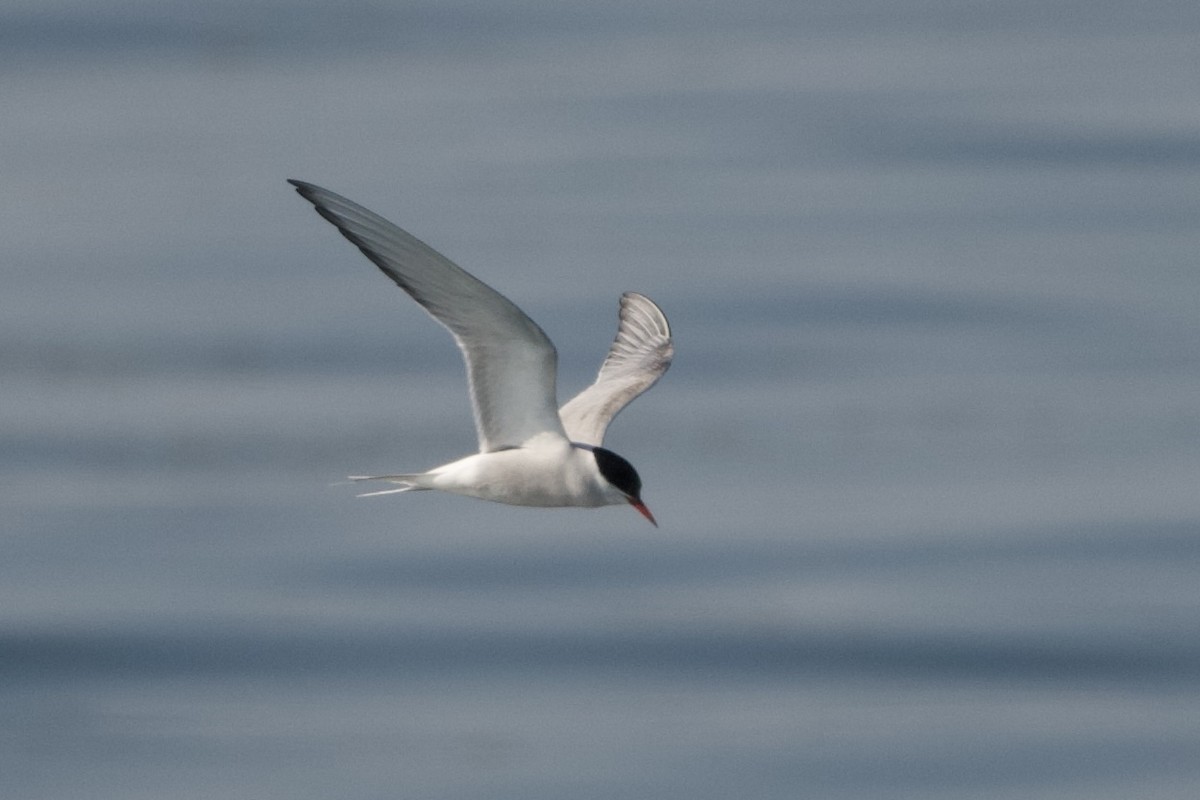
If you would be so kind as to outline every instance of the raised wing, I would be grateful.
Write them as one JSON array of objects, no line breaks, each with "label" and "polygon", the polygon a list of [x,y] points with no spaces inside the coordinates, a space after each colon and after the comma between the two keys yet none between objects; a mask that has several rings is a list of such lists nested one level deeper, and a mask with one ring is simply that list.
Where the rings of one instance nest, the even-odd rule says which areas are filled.
[{"label": "raised wing", "polygon": [[481,453],[519,445],[536,434],[548,432],[565,435],[556,408],[556,349],[543,331],[516,305],[419,240],[373,212],[337,194],[305,182],[290,180],[301,196],[313,204],[319,214],[333,224],[375,264],[452,333],[465,359]]},{"label": "raised wing", "polygon": [[634,292],[627,292],[621,296],[618,333],[594,383],[564,405],[558,412],[570,440],[586,444],[600,445],[610,421],[635,398],[650,388],[669,368],[674,352],[668,320],[658,306],[645,296]]}]

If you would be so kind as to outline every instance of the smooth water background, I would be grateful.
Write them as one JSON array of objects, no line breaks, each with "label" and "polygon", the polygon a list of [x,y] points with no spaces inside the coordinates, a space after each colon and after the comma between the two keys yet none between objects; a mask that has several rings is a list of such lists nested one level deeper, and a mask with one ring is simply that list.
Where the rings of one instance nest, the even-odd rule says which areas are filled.
[{"label": "smooth water background", "polygon": [[[1106,798],[1195,798],[1200,790],[1200,13],[1193,2],[700,2],[326,3],[18,0],[0,8],[0,276],[0,795],[6,798]],[[357,501],[342,475],[429,467],[474,447],[461,366],[451,341],[283,183],[290,176],[328,185],[405,226],[520,303],[559,344],[564,398],[589,381],[614,330],[618,293],[638,289],[660,301],[674,324],[679,355],[669,376],[616,422],[607,443],[639,466],[659,531],[629,510],[521,510],[432,493]]]}]

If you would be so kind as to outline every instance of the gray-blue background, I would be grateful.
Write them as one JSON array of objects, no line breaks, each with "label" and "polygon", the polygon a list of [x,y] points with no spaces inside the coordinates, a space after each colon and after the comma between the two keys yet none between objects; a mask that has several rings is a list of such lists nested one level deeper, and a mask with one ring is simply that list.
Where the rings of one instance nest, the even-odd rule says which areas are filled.
[{"label": "gray-blue background", "polygon": [[[537,2],[8,0],[0,12],[0,790],[4,798],[532,798],[1194,798],[1200,789],[1200,19],[1195,2]],[[450,339],[285,186],[287,176],[322,183],[389,216],[511,296],[559,343],[564,397],[589,381],[613,332],[618,293],[638,289],[661,302],[676,329],[678,361],[665,380],[617,421],[607,442],[639,466],[659,531],[629,510],[521,510],[432,493],[357,501],[342,475],[430,467],[474,447],[461,367]]]}]

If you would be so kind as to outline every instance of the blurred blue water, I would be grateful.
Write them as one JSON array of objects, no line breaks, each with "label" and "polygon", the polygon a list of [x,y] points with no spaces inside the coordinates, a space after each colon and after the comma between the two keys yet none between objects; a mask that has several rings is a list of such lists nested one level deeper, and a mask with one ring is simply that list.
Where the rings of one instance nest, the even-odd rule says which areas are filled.
[{"label": "blurred blue water", "polygon": [[[0,795],[24,798],[610,797],[713,798],[1192,798],[1200,788],[1200,326],[1199,107],[1193,53],[1200,16],[1186,3],[746,3],[717,12],[691,3],[419,4],[136,3],[15,4],[0,12],[5,292],[0,293],[0,673]],[[288,190],[285,177],[307,178],[354,197],[415,232],[522,304],[559,345],[564,397],[589,381],[612,334],[620,291],[644,290],[672,317],[679,357],[669,376],[614,424],[608,444],[638,464],[660,531],[623,509],[534,511],[430,494],[356,501],[341,475],[431,466],[474,447],[461,367],[451,341]]]}]

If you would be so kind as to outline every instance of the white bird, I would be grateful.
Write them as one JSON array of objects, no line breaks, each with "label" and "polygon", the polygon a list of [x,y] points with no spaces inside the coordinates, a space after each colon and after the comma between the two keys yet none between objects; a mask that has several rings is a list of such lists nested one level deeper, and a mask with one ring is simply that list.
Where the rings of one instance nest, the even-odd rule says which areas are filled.
[{"label": "white bird", "polygon": [[374,476],[351,476],[352,481],[373,480],[398,484],[398,488],[363,494],[367,496],[433,489],[514,505],[546,507],[595,507],[628,503],[657,527],[656,520],[641,499],[641,478],[628,460],[600,446],[609,423],[631,401],[652,386],[667,371],[674,353],[667,317],[648,297],[629,291],[620,298],[619,329],[594,383],[559,409],[556,400],[556,349],[542,329],[513,303],[416,238],[371,211],[339,195],[309,183],[289,180],[303,198],[452,334],[466,363],[480,452],[421,473]]}]

